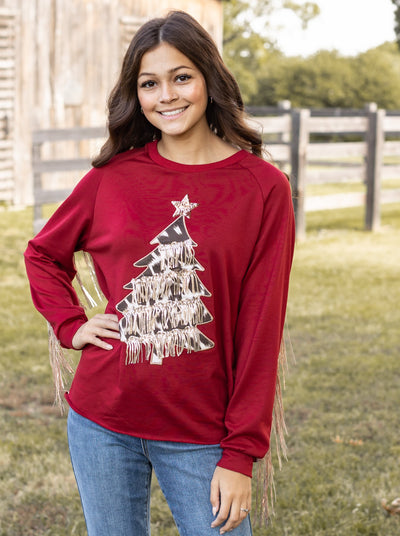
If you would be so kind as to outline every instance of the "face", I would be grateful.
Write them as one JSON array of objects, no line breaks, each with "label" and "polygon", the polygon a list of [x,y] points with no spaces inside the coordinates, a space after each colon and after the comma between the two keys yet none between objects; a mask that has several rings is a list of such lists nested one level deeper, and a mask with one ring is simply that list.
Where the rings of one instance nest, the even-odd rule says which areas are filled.
[{"label": "face", "polygon": [[197,67],[183,54],[174,47],[166,43],[161,44],[143,55],[139,71],[137,88],[139,101],[145,116],[150,123],[161,131],[163,137],[185,137],[195,135],[201,135],[204,129],[209,129],[205,114],[208,101],[208,95],[205,79]]}]

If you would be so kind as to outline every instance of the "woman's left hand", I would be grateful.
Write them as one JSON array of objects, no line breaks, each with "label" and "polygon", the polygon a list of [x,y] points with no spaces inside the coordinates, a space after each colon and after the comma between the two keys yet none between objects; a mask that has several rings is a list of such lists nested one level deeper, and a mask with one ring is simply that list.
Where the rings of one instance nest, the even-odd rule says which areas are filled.
[{"label": "woman's left hand", "polygon": [[219,514],[211,525],[213,528],[221,525],[226,521],[223,527],[221,527],[220,534],[231,531],[239,525],[246,517],[251,508],[251,478],[243,474],[216,466],[211,485],[210,500],[214,515]]}]

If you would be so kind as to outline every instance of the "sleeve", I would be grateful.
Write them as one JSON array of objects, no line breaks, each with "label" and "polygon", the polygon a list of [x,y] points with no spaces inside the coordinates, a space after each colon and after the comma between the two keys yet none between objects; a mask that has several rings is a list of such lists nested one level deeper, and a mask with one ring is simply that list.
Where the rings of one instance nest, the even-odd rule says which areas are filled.
[{"label": "sleeve", "polygon": [[55,212],[44,227],[28,244],[24,257],[34,305],[50,324],[62,346],[66,348],[72,348],[72,338],[79,327],[87,321],[87,317],[80,303],[72,284],[76,272],[73,258],[74,252],[83,249],[90,231],[99,179],[100,171],[93,168],[78,184],[70,195]]},{"label": "sleeve", "polygon": [[265,198],[262,223],[252,257],[242,284],[235,336],[236,367],[234,388],[228,404],[225,420],[227,435],[221,442],[223,452],[219,466],[251,476],[253,463],[256,459],[264,457],[269,448],[269,443],[278,365],[278,359],[285,317],[290,273],[294,248],[294,215],[289,182],[283,174],[279,174],[279,178]]}]

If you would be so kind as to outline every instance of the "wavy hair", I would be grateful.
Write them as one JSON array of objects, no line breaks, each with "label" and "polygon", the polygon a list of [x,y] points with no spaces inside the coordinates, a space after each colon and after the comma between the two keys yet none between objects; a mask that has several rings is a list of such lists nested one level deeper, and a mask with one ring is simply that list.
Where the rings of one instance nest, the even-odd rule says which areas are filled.
[{"label": "wavy hair", "polygon": [[213,40],[203,27],[190,15],[182,11],[172,11],[166,17],[153,19],[141,26],[133,38],[124,57],[119,78],[108,99],[108,127],[109,137],[92,163],[94,167],[102,167],[115,155],[131,148],[142,147],[147,143],[161,138],[161,132],[150,123],[141,112],[137,91],[137,83],[141,62],[144,54],[163,43],[167,43],[181,52],[199,69],[205,80],[210,99],[206,111],[206,117],[210,128],[218,136],[234,146],[262,157],[262,142],[261,135],[247,124],[245,111],[239,87],[234,77],[225,65]]}]

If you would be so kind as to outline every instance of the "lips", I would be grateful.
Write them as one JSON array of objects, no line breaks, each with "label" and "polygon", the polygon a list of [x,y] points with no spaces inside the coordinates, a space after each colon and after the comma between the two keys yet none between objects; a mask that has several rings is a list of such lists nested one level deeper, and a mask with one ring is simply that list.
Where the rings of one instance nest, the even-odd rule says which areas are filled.
[{"label": "lips", "polygon": [[175,110],[165,111],[160,111],[159,114],[165,117],[173,117],[178,115],[183,112],[187,109],[187,107],[183,107]]}]

